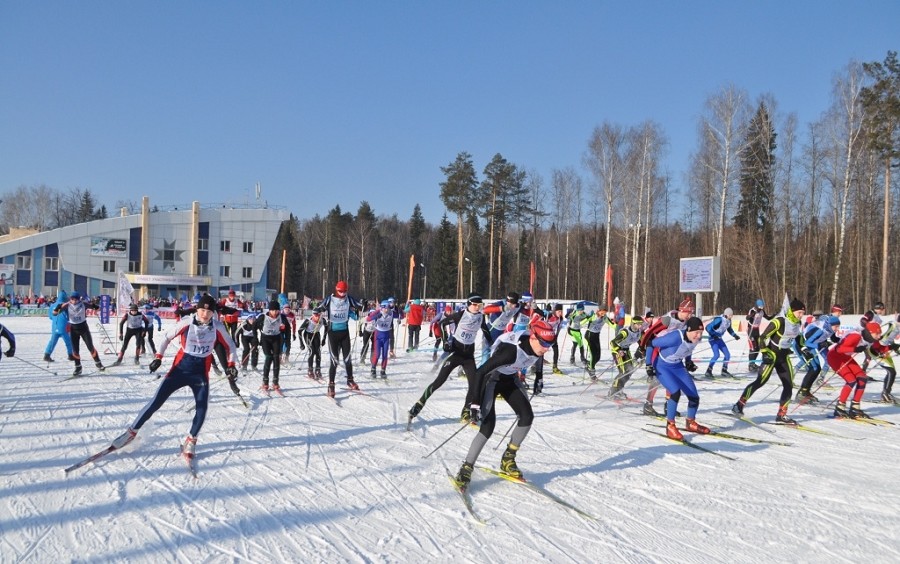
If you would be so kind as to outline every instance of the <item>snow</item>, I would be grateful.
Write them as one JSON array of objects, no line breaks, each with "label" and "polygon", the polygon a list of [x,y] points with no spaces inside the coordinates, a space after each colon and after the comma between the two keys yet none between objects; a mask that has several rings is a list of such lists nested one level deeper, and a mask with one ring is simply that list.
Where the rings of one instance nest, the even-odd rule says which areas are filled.
[{"label": "snow", "polygon": [[[754,427],[715,412],[728,410],[749,380],[700,382],[701,404],[698,420],[721,430],[749,437],[790,442],[788,447],[688,435],[690,440],[737,459],[732,462],[643,431],[661,422],[639,415],[639,402],[620,408],[595,396],[605,394],[612,375],[606,346],[599,367],[603,384],[587,385],[580,366],[569,365],[569,340],[559,358],[565,376],[546,375],[545,394],[534,398],[535,423],[517,458],[528,480],[597,517],[590,520],[519,485],[476,471],[469,491],[485,526],[472,520],[446,475],[457,470],[476,431],[467,427],[429,458],[424,456],[457,431],[466,383],[455,375],[431,398],[411,432],[405,432],[406,412],[433,378],[430,352],[402,353],[388,365],[389,381],[376,381],[355,361],[356,378],[369,397],[339,389],[336,401],[325,397],[325,385],[309,380],[300,366],[281,372],[285,399],[258,396],[259,374],[242,375],[238,382],[252,407],[248,413],[221,378],[212,375],[210,411],[198,442],[199,480],[192,479],[177,449],[190,427],[193,400],[186,388],[173,395],[127,448],[65,476],[63,469],[105,447],[126,428],[159,385],[155,375],[130,364],[64,382],[72,368],[60,343],[49,366],[40,360],[50,331],[47,319],[13,317],[2,320],[17,336],[17,356],[0,361],[0,474],[3,482],[0,518],[0,559],[4,562],[163,562],[462,562],[768,562],[884,562],[900,560],[900,492],[897,479],[898,428],[829,419],[824,409],[802,406],[791,415],[827,435],[768,425]],[[780,386],[775,376],[750,400],[745,413],[758,423],[774,420]],[[496,468],[503,449],[497,442],[515,418],[501,401],[495,433],[478,462]],[[863,406],[871,415],[900,424],[899,408],[871,402]],[[746,340],[728,342],[733,354],[732,372],[746,371]],[[641,371],[625,390],[640,399],[647,386]],[[882,385],[873,381],[865,399],[875,401]],[[837,397],[837,388],[818,392],[825,403]],[[700,344],[695,359],[709,358],[708,345]],[[885,371],[877,367],[869,373],[880,381]],[[97,321],[90,321],[98,343]]]}]

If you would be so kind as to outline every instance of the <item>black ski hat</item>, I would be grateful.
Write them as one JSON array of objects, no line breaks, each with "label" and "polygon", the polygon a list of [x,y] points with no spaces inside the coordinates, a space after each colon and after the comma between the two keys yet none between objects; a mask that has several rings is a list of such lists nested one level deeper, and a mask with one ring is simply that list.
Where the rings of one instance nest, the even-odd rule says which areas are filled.
[{"label": "black ski hat", "polygon": [[695,331],[703,329],[703,324],[699,317],[692,317],[687,320],[686,325],[686,331]]},{"label": "black ski hat", "polygon": [[521,296],[516,292],[509,292],[508,296],[506,298],[508,302],[513,303],[518,303],[518,300],[519,302]]},{"label": "black ski hat", "polygon": [[800,300],[794,297],[790,302],[790,307],[791,311],[805,310],[805,304]]},{"label": "black ski hat", "polygon": [[279,310],[282,308],[281,307],[278,301],[273,300],[268,303],[268,310]]},{"label": "black ski hat", "polygon": [[479,304],[483,302],[483,300],[481,296],[475,293],[470,293],[466,301],[470,304]]},{"label": "black ski hat", "polygon": [[217,310],[217,305],[216,301],[213,297],[208,294],[204,294],[200,299],[197,305],[197,309],[205,309],[215,311]]}]

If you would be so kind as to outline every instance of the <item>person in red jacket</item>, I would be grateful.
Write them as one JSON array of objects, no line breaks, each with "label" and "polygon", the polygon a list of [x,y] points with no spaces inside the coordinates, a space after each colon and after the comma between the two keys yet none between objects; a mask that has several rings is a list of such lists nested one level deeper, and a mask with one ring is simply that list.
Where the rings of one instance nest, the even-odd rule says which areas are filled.
[{"label": "person in red jacket", "polygon": [[[834,417],[845,417],[866,419],[870,417],[860,409],[860,402],[864,393],[867,380],[866,373],[852,356],[857,353],[864,352],[869,349],[876,355],[885,355],[890,349],[881,344],[878,340],[881,335],[881,327],[877,322],[869,321],[863,328],[848,333],[835,345],[828,351],[827,358],[829,366],[840,376],[844,379],[845,383],[839,395],[834,413]],[[852,400],[850,410],[846,410],[845,404],[855,386],[855,391]]]},{"label": "person in red jacket", "polygon": [[414,299],[407,304],[405,310],[406,318],[409,334],[409,339],[407,353],[417,350],[419,343],[419,337],[424,315],[424,307],[419,299]]}]

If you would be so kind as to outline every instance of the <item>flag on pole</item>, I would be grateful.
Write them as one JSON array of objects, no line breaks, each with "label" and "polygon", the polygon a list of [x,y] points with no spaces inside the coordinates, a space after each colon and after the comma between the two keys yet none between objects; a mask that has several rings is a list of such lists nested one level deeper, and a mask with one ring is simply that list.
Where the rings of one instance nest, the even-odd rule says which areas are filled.
[{"label": "flag on pole", "polygon": [[119,269],[118,273],[117,296],[117,308],[120,312],[128,309],[133,302],[133,297],[134,289],[123,271]]},{"label": "flag on pole", "polygon": [[790,309],[790,300],[787,292],[785,292],[783,303],[780,311],[779,316],[785,316]]}]

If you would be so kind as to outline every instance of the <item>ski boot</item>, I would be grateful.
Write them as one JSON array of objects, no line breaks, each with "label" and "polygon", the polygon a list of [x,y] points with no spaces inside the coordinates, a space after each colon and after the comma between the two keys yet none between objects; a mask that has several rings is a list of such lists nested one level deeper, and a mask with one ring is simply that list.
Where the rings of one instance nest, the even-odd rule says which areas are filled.
[{"label": "ski boot", "polygon": [[336,394],[335,393],[335,385],[333,381],[329,383],[327,389],[327,396],[331,398],[334,398]]},{"label": "ski boot", "polygon": [[462,423],[471,423],[471,415],[469,407],[464,407],[461,412],[461,416],[460,421]]},{"label": "ski boot", "polygon": [[523,480],[523,475],[517,466],[515,458],[519,447],[510,443],[509,443],[506,450],[502,456],[500,466],[500,470],[504,473],[513,478]]},{"label": "ski boot", "polygon": [[883,392],[881,396],[881,398],[884,403],[893,404],[897,405],[897,400],[894,398],[890,392]]},{"label": "ski boot", "polygon": [[98,370],[99,371],[104,371],[105,369],[105,367],[102,362],[98,358],[95,362],[95,366]]},{"label": "ski boot", "polygon": [[387,377],[386,371],[383,367],[380,372],[381,377],[384,379],[388,378]]},{"label": "ski boot", "polygon": [[134,358],[134,365],[140,365],[140,358],[139,356]]},{"label": "ski boot", "polygon": [[701,434],[710,434],[710,429],[703,425],[697,423],[695,419],[686,419],[686,423],[685,428],[690,432]]},{"label": "ski boot", "polygon": [[317,368],[315,371],[315,378],[318,379],[322,379],[322,375],[321,370]]},{"label": "ski boot", "polygon": [[276,394],[283,397],[284,395],[279,385],[278,384],[274,384],[271,389]]},{"label": "ski boot", "polygon": [[408,410],[409,420],[411,421],[419,414],[421,410],[424,406],[419,400]]},{"label": "ski boot", "polygon": [[123,359],[123,355],[119,355],[115,361],[110,365],[113,366],[118,366],[122,364]]},{"label": "ski boot", "polygon": [[83,373],[83,369],[82,365],[78,364],[77,366],[76,364],[73,374],[73,376],[79,376]]},{"label": "ski boot", "polygon": [[709,367],[706,371],[704,375],[704,379],[710,380],[714,379],[713,370],[712,372],[712,367]]},{"label": "ski boot", "polygon": [[733,374],[728,371],[727,367],[723,367],[720,376],[724,378],[726,377],[731,378],[737,378]]},{"label": "ski boot", "polygon": [[595,369],[589,367],[586,369],[589,376],[592,381],[596,381],[597,380],[597,376],[595,370]]},{"label": "ski boot", "polygon": [[758,365],[754,362],[752,362],[748,364],[748,371],[751,372],[756,372],[758,369]]},{"label": "ski boot", "polygon": [[818,398],[811,393],[808,389],[801,388],[796,394],[795,399],[800,405],[807,404],[814,405],[819,403]]},{"label": "ski boot", "polygon": [[355,391],[359,391],[360,389],[359,387],[352,378],[348,378],[347,381],[347,385],[349,389]]},{"label": "ski boot", "polygon": [[372,378],[376,378],[376,366],[372,366],[371,369],[371,376]]},{"label": "ski boot", "polygon": [[120,449],[132,441],[136,437],[137,431],[131,428],[127,428],[129,429],[124,433],[112,441],[111,446],[115,447],[116,449]]},{"label": "ski boot", "polygon": [[45,353],[43,357],[43,360],[46,362],[54,362],[49,353]]},{"label": "ski boot", "polygon": [[552,369],[552,373],[555,375],[563,375],[563,373],[559,368],[557,365],[554,365]]},{"label": "ski boot", "polygon": [[744,412],[743,410],[745,403],[741,400],[740,400],[734,404],[731,409],[732,414],[739,416],[743,416]]},{"label": "ski boot", "polygon": [[791,418],[787,415],[787,409],[785,405],[779,408],[776,418],[776,423],[790,425],[797,425],[796,421]]},{"label": "ski boot", "polygon": [[670,420],[671,421],[667,421],[666,430],[666,436],[672,440],[683,441],[684,439],[683,435],[677,427],[675,422]]},{"label": "ski boot", "polygon": [[871,419],[871,417],[862,410],[858,402],[852,402],[850,408],[848,412],[850,418],[855,419]]},{"label": "ski boot", "polygon": [[181,446],[181,451],[185,458],[190,459],[194,458],[195,454],[196,442],[196,438],[189,435],[185,438],[184,442]]},{"label": "ski boot", "polygon": [[654,408],[650,401],[645,402],[642,410],[642,414],[648,416],[656,417],[660,417],[660,415]]},{"label": "ski boot", "polygon": [[623,390],[610,390],[608,397],[615,401],[624,401],[629,399]]},{"label": "ski boot", "polygon": [[850,416],[844,404],[840,403],[837,403],[834,410],[833,415],[834,418],[849,418]]},{"label": "ski boot", "polygon": [[269,392],[269,385],[266,383],[265,383],[260,386],[259,391],[264,392],[262,393],[268,394]]},{"label": "ski boot", "polygon": [[470,483],[473,467],[472,463],[464,462],[457,474],[453,479],[454,482],[457,488],[464,491]]}]

